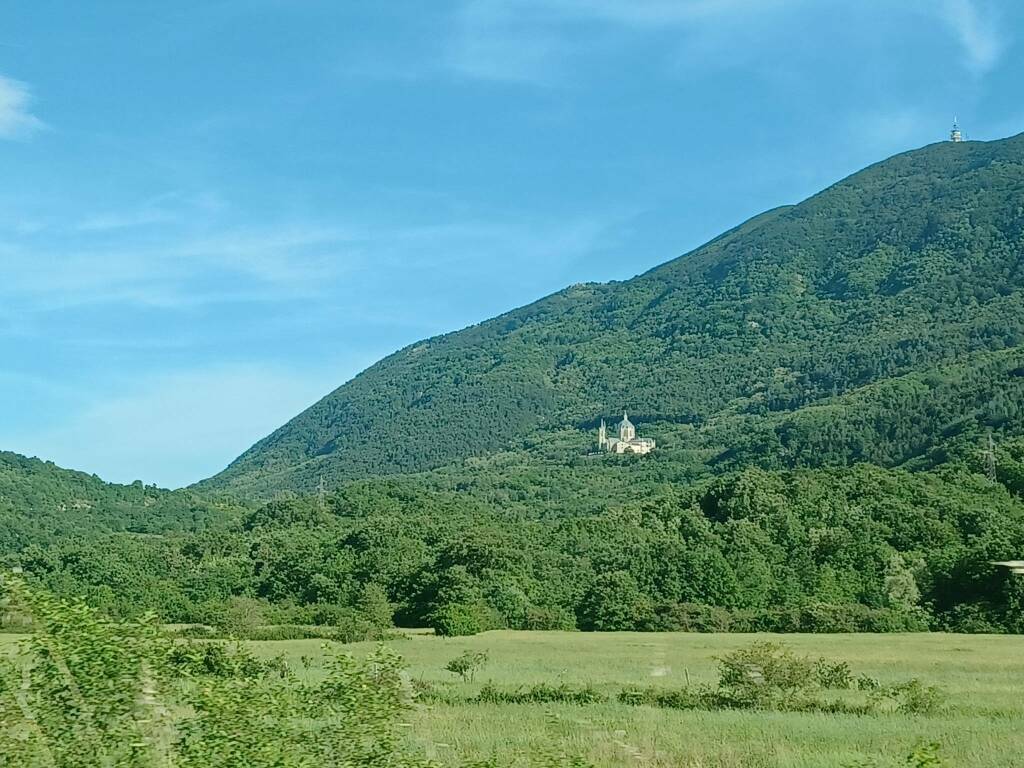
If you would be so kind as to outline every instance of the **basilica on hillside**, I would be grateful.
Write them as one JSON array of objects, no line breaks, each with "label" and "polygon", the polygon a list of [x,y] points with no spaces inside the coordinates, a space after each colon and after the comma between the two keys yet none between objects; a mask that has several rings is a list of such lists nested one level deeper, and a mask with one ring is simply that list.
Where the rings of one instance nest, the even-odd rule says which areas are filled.
[{"label": "basilica on hillside", "polygon": [[605,421],[602,419],[599,430],[598,441],[599,448],[617,454],[632,454],[645,455],[654,450],[656,444],[652,438],[637,438],[635,425],[628,419],[628,415],[624,413],[623,419],[618,426],[618,437],[608,437]]}]

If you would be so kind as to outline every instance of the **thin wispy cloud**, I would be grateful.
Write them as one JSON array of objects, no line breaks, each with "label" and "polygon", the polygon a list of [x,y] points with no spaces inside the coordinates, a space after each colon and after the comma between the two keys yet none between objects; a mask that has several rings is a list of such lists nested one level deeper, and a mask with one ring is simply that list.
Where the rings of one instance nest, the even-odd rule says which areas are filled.
[{"label": "thin wispy cloud", "polygon": [[31,112],[32,96],[30,89],[25,83],[0,75],[0,138],[10,139],[23,137],[43,127],[44,123]]},{"label": "thin wispy cloud", "polygon": [[943,0],[937,7],[943,20],[955,34],[965,54],[968,68],[981,75],[993,68],[999,60],[1005,49],[1006,43],[1000,30],[998,17],[995,7],[979,0]]},{"label": "thin wispy cloud", "polygon": [[800,0],[467,0],[458,12],[449,54],[449,65],[458,73],[478,79],[549,85],[560,84],[574,59],[589,52],[600,51],[606,41],[601,28],[610,33],[620,30],[647,31],[694,26],[718,20],[746,21],[783,9],[790,9],[807,1]]},{"label": "thin wispy cloud", "polygon": [[240,229],[226,228],[199,237],[176,230],[174,226],[150,233],[164,221],[155,218],[139,237],[133,236],[142,219],[136,214],[109,214],[101,220],[90,219],[75,228],[79,238],[75,246],[41,249],[30,242],[8,242],[3,248],[8,266],[0,291],[0,300],[25,312],[50,312],[77,306],[122,305],[171,310],[240,302],[278,304],[304,299],[329,300],[347,287],[367,280],[366,274],[383,274],[388,280],[435,269],[441,264],[462,265],[467,272],[494,270],[495,263],[512,265],[543,257],[546,261],[578,258],[608,239],[614,217],[594,217],[546,222],[517,220],[513,217],[468,219],[426,226],[394,221],[332,225],[311,223]]},{"label": "thin wispy cloud", "polygon": [[[113,243],[80,244],[74,249],[40,250],[26,244],[12,253],[4,284],[0,288],[0,296],[31,309],[51,310],[58,307],[121,303],[171,309],[242,300],[285,301],[321,293],[326,280],[337,278],[345,267],[343,234],[327,230],[267,231],[251,230],[231,230],[207,237],[176,236],[158,245],[126,239]],[[210,283],[217,283],[214,291],[204,287]],[[97,235],[108,235],[107,229],[100,229]]]},{"label": "thin wispy cloud", "polygon": [[699,20],[745,13],[762,13],[796,5],[804,0],[548,0],[506,0],[509,4],[534,9],[545,9],[550,13],[569,18],[603,21],[637,26],[663,27],[689,23]]}]

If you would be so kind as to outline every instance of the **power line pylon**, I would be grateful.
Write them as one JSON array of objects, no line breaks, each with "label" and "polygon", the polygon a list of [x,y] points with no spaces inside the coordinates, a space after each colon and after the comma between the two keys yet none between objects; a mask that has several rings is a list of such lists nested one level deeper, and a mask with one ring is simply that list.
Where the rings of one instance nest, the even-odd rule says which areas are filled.
[{"label": "power line pylon", "polygon": [[986,474],[989,480],[994,483],[997,482],[997,465],[995,447],[995,441],[990,430],[987,437],[987,446],[983,453],[985,460]]}]

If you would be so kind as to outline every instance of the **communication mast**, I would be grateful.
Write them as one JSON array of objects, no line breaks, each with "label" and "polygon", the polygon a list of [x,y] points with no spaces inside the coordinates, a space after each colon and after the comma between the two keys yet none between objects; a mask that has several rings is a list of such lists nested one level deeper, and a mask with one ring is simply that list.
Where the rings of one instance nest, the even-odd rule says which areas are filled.
[{"label": "communication mast", "polygon": [[956,117],[954,117],[954,121],[952,129],[950,133],[950,141],[955,143],[959,143],[963,141],[963,136]]}]

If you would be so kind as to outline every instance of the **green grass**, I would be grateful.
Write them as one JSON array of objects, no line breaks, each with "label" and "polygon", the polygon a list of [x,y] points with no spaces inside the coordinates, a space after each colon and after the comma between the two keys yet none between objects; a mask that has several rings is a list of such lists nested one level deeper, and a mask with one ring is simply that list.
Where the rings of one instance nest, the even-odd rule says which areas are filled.
[{"label": "green grass", "polygon": [[[410,676],[441,684],[460,699],[472,696],[488,681],[504,687],[546,682],[591,683],[612,696],[627,685],[675,686],[717,680],[715,657],[763,638],[785,642],[799,653],[847,661],[856,673],[867,673],[885,683],[916,677],[947,690],[946,710],[935,716],[880,715],[865,716],[788,713],[674,711],[609,703],[592,706],[441,704],[420,707],[408,716],[410,733],[429,755],[443,763],[495,754],[507,759],[554,741],[568,752],[584,754],[601,766],[654,765],[660,766],[837,768],[876,758],[880,765],[894,765],[922,741],[939,741],[949,765],[966,768],[1017,765],[1024,748],[1024,636],[902,635],[735,635],[520,632],[501,631],[468,638],[446,639],[417,634],[391,644],[408,661]],[[301,670],[300,656],[314,657],[307,675],[321,674],[322,644],[313,640],[253,643],[260,654],[284,654]],[[448,660],[468,649],[489,651],[490,661],[473,683],[464,683],[443,668]],[[343,647],[357,655],[367,652],[370,643]]]},{"label": "green grass", "polygon": [[[1024,637],[933,634],[883,635],[737,635],[521,632],[499,631],[468,638],[445,639],[415,632],[390,643],[407,661],[411,677],[436,683],[462,703],[420,705],[406,718],[410,736],[426,754],[443,764],[498,755],[503,764],[527,764],[522,755],[554,744],[570,754],[583,754],[601,766],[681,766],[692,768],[838,768],[875,760],[871,765],[896,766],[918,743],[937,741],[950,768],[986,768],[1019,765],[1024,749]],[[942,687],[948,695],[943,713],[934,716],[882,715],[865,716],[731,711],[680,711],[622,705],[613,700],[616,692],[629,685],[675,687],[717,680],[715,657],[757,640],[782,641],[800,654],[847,661],[856,673],[869,674],[884,683],[916,678]],[[506,688],[543,682],[590,683],[613,697],[608,703],[586,706],[554,705],[484,705],[467,702],[487,681]],[[250,642],[260,656],[285,655],[299,675],[322,676],[324,655],[322,640]],[[465,683],[443,668],[450,659],[467,650],[487,650],[491,660],[472,683]],[[374,646],[368,643],[332,647],[361,656]],[[16,636],[0,634],[0,652],[12,650]],[[307,671],[301,662],[303,656],[313,659]]]}]

